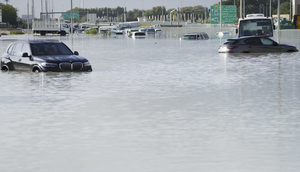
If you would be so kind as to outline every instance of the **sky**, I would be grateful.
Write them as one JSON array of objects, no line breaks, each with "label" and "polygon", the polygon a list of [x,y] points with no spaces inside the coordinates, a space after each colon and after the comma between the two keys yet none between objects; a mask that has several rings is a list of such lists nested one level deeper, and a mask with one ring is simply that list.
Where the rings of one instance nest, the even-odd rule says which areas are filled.
[{"label": "sky", "polygon": [[[190,6],[194,6],[200,5],[208,7],[220,1],[218,0],[73,0],[73,8],[77,7],[92,8],[101,8],[105,7],[114,8],[118,7],[118,6],[127,8],[127,10],[138,9],[143,9],[148,10],[153,8],[151,7],[161,6],[165,6],[167,10],[173,8],[183,7]],[[71,0],[47,0],[48,4],[48,11],[52,11],[57,12],[63,12],[69,10],[71,7]],[[10,0],[7,3],[18,9],[18,16],[27,15],[27,2],[29,1],[29,12],[31,16],[31,12],[32,0]],[[45,12],[45,0],[34,0],[34,6],[35,16],[38,16],[41,11],[41,1],[43,1],[44,11]],[[5,0],[0,0],[0,2],[5,4]]]}]

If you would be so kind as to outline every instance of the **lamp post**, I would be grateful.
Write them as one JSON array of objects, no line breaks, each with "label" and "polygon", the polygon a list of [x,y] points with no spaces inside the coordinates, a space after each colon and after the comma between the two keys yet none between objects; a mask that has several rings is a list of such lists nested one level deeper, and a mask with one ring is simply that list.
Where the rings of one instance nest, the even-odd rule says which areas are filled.
[{"label": "lamp post", "polygon": [[34,0],[32,0],[32,22],[34,19]]},{"label": "lamp post", "polygon": [[266,8],[265,6],[266,11],[265,12],[267,17],[268,15],[268,3],[266,3]]},{"label": "lamp post", "polygon": [[271,4],[272,0],[270,0],[269,5],[269,17],[272,17],[272,9]]},{"label": "lamp post", "polygon": [[243,18],[242,13],[243,10],[242,9],[243,0],[240,0],[240,18]]},{"label": "lamp post", "polygon": [[206,25],[207,13],[206,0],[205,1],[205,20],[204,21]]},{"label": "lamp post", "polygon": [[193,17],[192,23],[194,23],[195,19],[194,21],[195,15],[194,9],[195,10],[194,0],[193,1],[193,13],[192,17]]},{"label": "lamp post", "polygon": [[71,27],[70,25],[71,29],[71,43],[72,47],[71,47],[73,52],[74,48],[73,47],[73,4],[72,0],[71,1]]},{"label": "lamp post", "polygon": [[277,25],[278,37],[278,41],[276,42],[280,43],[280,0],[278,0],[278,4],[277,15]]},{"label": "lamp post", "polygon": [[73,37],[73,5],[72,0],[71,1],[71,33]]},{"label": "lamp post", "polygon": [[27,32],[29,32],[29,0],[27,0],[27,30],[28,28]]},{"label": "lamp post", "polygon": [[164,21],[164,19],[163,14],[164,16],[163,9],[163,0],[162,1],[162,21]]},{"label": "lamp post", "polygon": [[[220,0],[220,33],[222,30],[222,0]],[[222,45],[222,40],[220,36],[220,45]]]},{"label": "lamp post", "polygon": [[243,6],[243,17],[246,17],[245,10],[245,0],[242,1],[244,1]]}]

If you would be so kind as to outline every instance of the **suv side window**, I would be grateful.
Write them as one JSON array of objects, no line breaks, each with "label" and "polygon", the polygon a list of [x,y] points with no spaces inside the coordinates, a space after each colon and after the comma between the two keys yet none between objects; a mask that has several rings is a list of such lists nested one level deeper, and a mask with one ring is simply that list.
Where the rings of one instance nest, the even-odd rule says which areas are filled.
[{"label": "suv side window", "polygon": [[249,38],[251,39],[246,39],[245,42],[246,44],[253,45],[262,45],[262,44],[259,38]]},{"label": "suv side window", "polygon": [[204,39],[202,34],[200,34],[200,39]]},{"label": "suv side window", "polygon": [[264,46],[265,45],[274,45],[274,42],[272,40],[265,38],[260,38],[260,39]]},{"label": "suv side window", "polygon": [[25,53],[31,54],[31,53],[30,49],[29,44],[25,43],[24,42],[23,47],[21,52],[23,53],[27,52]]},{"label": "suv side window", "polygon": [[21,56],[22,46],[23,48],[23,43],[17,43],[15,46],[13,53],[14,56]]},{"label": "suv side window", "polygon": [[14,51],[15,44],[11,44],[11,45],[8,50],[7,53],[11,55],[13,54],[13,49]]},{"label": "suv side window", "polygon": [[203,33],[204,40],[205,39],[209,39],[208,35],[205,33]]}]

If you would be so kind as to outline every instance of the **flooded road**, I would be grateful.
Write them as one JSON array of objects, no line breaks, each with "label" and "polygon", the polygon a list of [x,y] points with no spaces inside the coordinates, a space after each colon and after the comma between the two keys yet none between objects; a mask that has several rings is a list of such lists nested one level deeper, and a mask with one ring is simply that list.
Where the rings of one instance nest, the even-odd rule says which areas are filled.
[{"label": "flooded road", "polygon": [[[60,171],[65,172],[97,172],[101,171],[120,172],[181,172],[185,171],[272,172],[280,172],[284,171],[295,172],[299,170],[300,149],[299,145],[300,139],[300,58],[299,53],[265,54],[243,54],[235,55],[217,54],[220,40],[214,39],[203,41],[181,41],[177,39],[185,32],[164,32],[161,34],[150,36],[145,39],[135,39],[119,36],[96,36],[74,35],[72,40],[70,36],[62,37],[44,37],[48,39],[59,39],[91,62],[93,69],[92,73],[58,73],[0,72],[1,87],[0,104],[0,171],[11,172],[19,171],[42,172]],[[2,36],[0,42],[1,53],[5,51],[8,44],[19,39],[40,39],[40,37],[24,36]],[[289,42],[299,48],[300,43]]]}]

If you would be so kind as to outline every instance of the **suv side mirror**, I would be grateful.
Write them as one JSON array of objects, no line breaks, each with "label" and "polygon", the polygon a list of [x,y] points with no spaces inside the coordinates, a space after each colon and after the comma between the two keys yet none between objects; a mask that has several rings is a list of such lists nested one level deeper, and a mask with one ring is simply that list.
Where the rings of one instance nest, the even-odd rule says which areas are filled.
[{"label": "suv side mirror", "polygon": [[74,55],[78,55],[80,54],[76,51],[74,51]]},{"label": "suv side mirror", "polygon": [[23,52],[25,53],[22,53],[22,57],[30,57],[27,52]]}]

